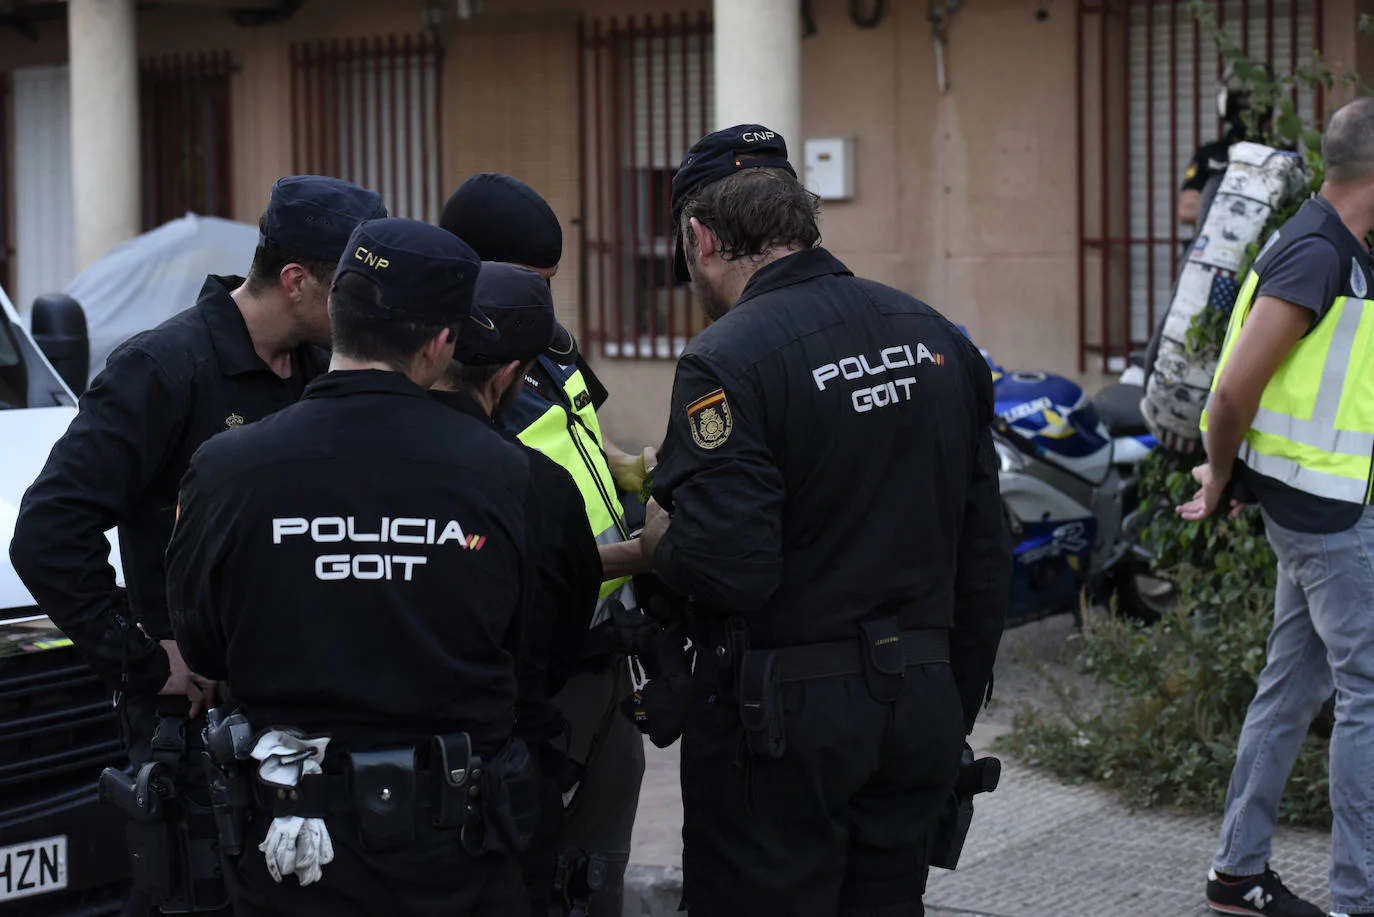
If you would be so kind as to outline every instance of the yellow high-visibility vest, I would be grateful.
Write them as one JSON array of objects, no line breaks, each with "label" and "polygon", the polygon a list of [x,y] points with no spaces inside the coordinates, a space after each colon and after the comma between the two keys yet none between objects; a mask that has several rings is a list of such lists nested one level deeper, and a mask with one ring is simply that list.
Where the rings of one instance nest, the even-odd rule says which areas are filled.
[{"label": "yellow high-visibility vest", "polygon": [[[542,452],[572,475],[582,495],[590,524],[599,546],[628,540],[623,509],[602,445],[602,435],[585,379],[580,371],[574,370],[563,379],[553,366],[546,366],[555,382],[560,385],[568,404],[548,399],[529,391],[523,392],[502,420],[522,424],[517,435],[524,444]],[[629,608],[637,607],[630,577],[621,577],[602,582],[598,605],[591,624],[598,625],[610,615],[605,606],[614,598]]]},{"label": "yellow high-visibility vest", "polygon": [[[1332,240],[1349,268],[1344,290],[1306,336],[1290,352],[1264,390],[1258,412],[1240,447],[1239,457],[1250,469],[1310,495],[1368,505],[1374,492],[1374,303],[1367,299],[1372,284],[1368,255],[1335,215],[1315,199],[1308,201],[1275,235],[1246,278],[1237,297],[1213,381],[1213,392],[1254,302],[1262,275],[1276,254],[1299,239],[1317,234]],[[1209,414],[1204,409],[1200,428],[1206,434]]]}]

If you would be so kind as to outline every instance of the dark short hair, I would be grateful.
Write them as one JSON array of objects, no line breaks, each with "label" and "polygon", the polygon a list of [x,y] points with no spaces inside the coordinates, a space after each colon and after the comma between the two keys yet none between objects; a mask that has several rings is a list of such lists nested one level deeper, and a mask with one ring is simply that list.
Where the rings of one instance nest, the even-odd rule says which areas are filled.
[{"label": "dark short hair", "polygon": [[[496,376],[507,363],[491,363],[469,364],[453,359],[446,368],[443,377],[446,384],[455,390],[471,394],[485,388]],[[519,373],[523,375],[538,358],[532,358],[522,362]]]},{"label": "dark short hair", "polygon": [[[331,261],[300,255],[269,242],[265,244],[261,243],[256,247],[246,284],[250,292],[260,293],[276,284],[283,269],[290,264],[300,264],[318,283],[327,284],[331,280],[337,267],[337,261]],[[260,221],[260,230],[264,228],[266,219],[265,215]]]},{"label": "dark short hair", "polygon": [[1362,181],[1374,176],[1374,98],[1362,97],[1345,104],[1330,116],[1323,139],[1322,146],[1326,179],[1336,184],[1344,184]]},{"label": "dark short hair", "polygon": [[680,228],[688,245],[695,245],[689,226],[690,219],[695,218],[714,233],[720,243],[722,255],[729,259],[756,257],[778,247],[812,248],[821,241],[818,223],[819,197],[804,187],[799,179],[778,168],[748,168],[692,192],[683,204]]},{"label": "dark short hair", "polygon": [[[334,351],[354,359],[380,362],[398,370],[404,369],[421,349],[449,325],[393,319],[379,313],[380,289],[371,279],[356,273],[345,273],[335,281],[330,298],[330,316]],[[450,328],[450,333],[456,337],[456,329]]]}]

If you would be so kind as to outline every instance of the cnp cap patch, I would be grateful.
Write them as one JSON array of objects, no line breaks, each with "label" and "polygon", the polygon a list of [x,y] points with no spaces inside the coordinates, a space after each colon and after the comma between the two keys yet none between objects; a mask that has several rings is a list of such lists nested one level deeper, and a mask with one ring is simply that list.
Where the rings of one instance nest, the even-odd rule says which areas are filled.
[{"label": "cnp cap patch", "polygon": [[687,406],[686,410],[689,426],[694,442],[703,449],[714,449],[723,444],[729,437],[733,424],[732,417],[724,389],[719,389],[698,399]]}]

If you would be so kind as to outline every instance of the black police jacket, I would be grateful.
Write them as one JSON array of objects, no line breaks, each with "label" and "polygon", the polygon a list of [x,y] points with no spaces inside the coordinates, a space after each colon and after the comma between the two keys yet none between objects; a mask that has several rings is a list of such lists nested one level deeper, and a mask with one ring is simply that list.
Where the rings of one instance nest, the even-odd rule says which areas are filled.
[{"label": "black police jacket", "polygon": [[515,434],[492,422],[484,410],[467,393],[432,391],[431,396],[441,404],[491,425],[502,437],[523,451],[529,463],[530,487],[539,508],[527,531],[528,559],[535,571],[535,588],[522,618],[520,648],[517,659],[518,687],[516,733],[533,746],[563,733],[564,719],[551,701],[578,667],[598,597],[602,576],[601,562],[581,493],[569,472],[539,451],[524,445]]},{"label": "black police jacket", "polygon": [[183,481],[179,518],[167,555],[168,602],[178,644],[190,668],[208,677],[228,680],[233,694],[255,726],[279,724],[330,733],[343,744],[361,745],[466,730],[485,755],[506,742],[513,726],[520,614],[532,594],[526,544],[535,506],[526,456],[481,420],[446,409],[398,372],[331,372],[312,383],[299,403],[253,425],[213,438],[197,452]]},{"label": "black police jacket", "polygon": [[[230,295],[243,278],[209,276],[196,306],[127,341],[114,351],[79,403],[79,412],[22,501],[11,547],[12,564],[40,607],[71,638],[82,655],[108,683],[134,693],[155,693],[169,677],[166,655],[153,640],[172,638],[166,607],[164,555],[173,526],[178,485],[196,448],[215,434],[256,421],[295,402],[309,380],[327,371],[328,353],[305,344],[292,355],[292,377],[282,380],[257,354],[241,313]],[[117,525],[127,594],[117,587],[104,532]]]},{"label": "black police jacket", "polygon": [[952,660],[970,729],[987,688],[1009,598],[1011,547],[1001,503],[991,431],[994,388],[985,362],[971,342],[930,306],[882,284],[856,278],[827,251],[817,248],[784,257],[756,271],[735,307],[690,342],[677,366],[668,431],[656,473],[654,495],[673,518],[655,553],[655,570],[673,589],[692,595],[707,612],[744,615],[755,647],[778,647],[852,638],[862,620],[895,613],[904,628],[951,628]]}]

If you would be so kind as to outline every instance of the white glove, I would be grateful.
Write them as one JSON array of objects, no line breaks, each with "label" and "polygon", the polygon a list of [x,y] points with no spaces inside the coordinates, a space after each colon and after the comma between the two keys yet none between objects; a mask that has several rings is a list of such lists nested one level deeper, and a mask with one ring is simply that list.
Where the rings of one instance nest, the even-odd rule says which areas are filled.
[{"label": "white glove", "polygon": [[282,787],[296,787],[303,775],[317,775],[322,773],[320,763],[330,740],[328,736],[315,738],[307,738],[293,731],[274,729],[262,734],[249,754],[260,762],[259,777],[266,784]]},{"label": "white glove", "polygon": [[[284,875],[295,874],[302,887],[318,880],[323,876],[321,867],[334,859],[332,840],[323,819],[295,816],[274,817],[266,837],[258,849],[264,853],[269,873],[276,882],[281,882]],[[266,784],[285,788],[297,786],[304,776],[322,774],[321,763],[330,737],[307,738],[291,731],[269,730],[260,737],[250,753],[259,763],[259,779]]]},{"label": "white glove", "polygon": [[266,863],[269,873],[276,882],[281,883],[283,874],[290,874],[295,871],[297,859],[296,847],[301,830],[305,821],[304,817],[278,817],[273,819],[266,837],[258,849],[265,853]]},{"label": "white glove", "polygon": [[334,851],[331,837],[322,819],[314,818],[305,820],[296,842],[296,873],[300,885],[305,886],[317,881],[323,876],[321,867],[334,859]]}]

